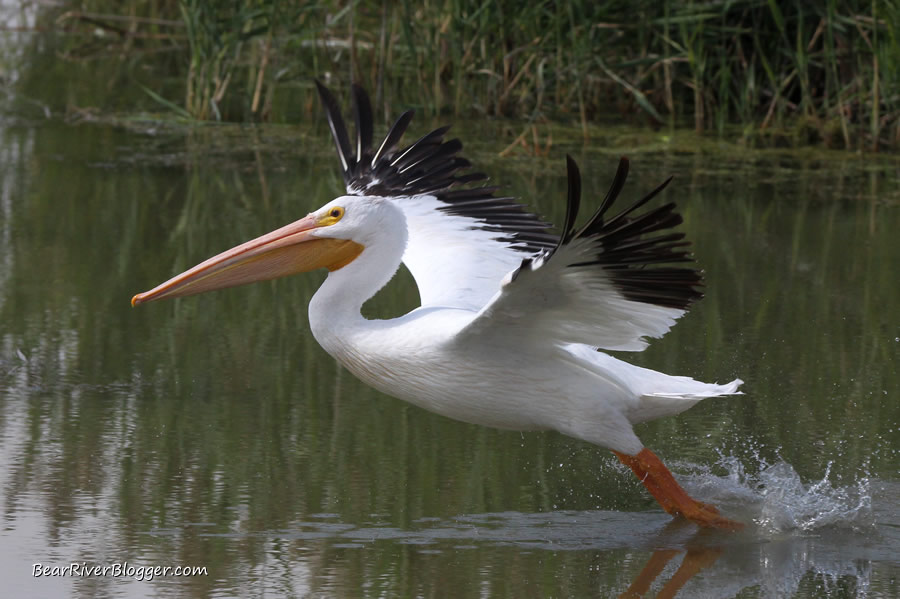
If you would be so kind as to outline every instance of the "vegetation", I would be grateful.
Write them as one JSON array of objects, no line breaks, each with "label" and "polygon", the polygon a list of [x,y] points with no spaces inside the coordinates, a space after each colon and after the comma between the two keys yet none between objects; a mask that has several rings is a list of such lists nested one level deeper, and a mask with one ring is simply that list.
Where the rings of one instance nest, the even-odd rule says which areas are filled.
[{"label": "vegetation", "polygon": [[395,113],[394,103],[418,105],[430,113],[503,115],[537,121],[575,117],[586,130],[593,120],[626,117],[661,126],[689,126],[698,131],[736,137],[750,145],[824,144],[829,147],[872,150],[900,148],[900,0],[861,0],[783,3],[770,0],[539,2],[526,5],[508,0],[452,0],[419,2],[378,0],[262,0],[215,2],[208,0],[142,0],[129,4],[127,16],[116,12],[122,5],[104,0],[73,0],[62,15],[49,15],[58,30],[66,31],[67,56],[91,57],[77,47],[89,43],[96,48],[98,31],[106,33],[107,44],[127,52],[154,47],[171,51],[167,74],[182,81],[183,99],[147,88],[156,100],[192,119],[285,121],[291,111],[285,106],[307,104],[312,98],[311,77],[324,78],[338,89],[357,79],[375,93],[378,106]]}]

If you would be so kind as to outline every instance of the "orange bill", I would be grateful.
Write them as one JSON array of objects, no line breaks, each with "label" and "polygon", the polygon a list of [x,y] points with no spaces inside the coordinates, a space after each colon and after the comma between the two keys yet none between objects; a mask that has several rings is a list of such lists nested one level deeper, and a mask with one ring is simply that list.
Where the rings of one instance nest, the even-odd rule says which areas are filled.
[{"label": "orange bill", "polygon": [[185,296],[272,279],[322,268],[337,270],[354,260],[363,250],[363,246],[350,240],[315,236],[314,231],[323,226],[319,218],[311,214],[306,217],[255,239],[234,247],[203,262],[148,291],[135,295],[131,302],[133,306],[155,300]]}]

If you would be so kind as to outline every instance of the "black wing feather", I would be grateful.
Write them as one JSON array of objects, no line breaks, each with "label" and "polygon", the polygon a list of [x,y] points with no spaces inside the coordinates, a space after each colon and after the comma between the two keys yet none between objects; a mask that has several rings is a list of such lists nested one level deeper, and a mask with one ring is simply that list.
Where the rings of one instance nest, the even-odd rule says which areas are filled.
[{"label": "black wing feather", "polygon": [[340,112],[340,108],[332,93],[316,79],[315,83],[321,100],[326,112],[329,124],[342,165],[342,169],[346,178],[350,170],[351,166],[356,164],[356,159],[353,154],[344,122]]},{"label": "black wing feather", "polygon": [[372,159],[371,165],[374,169],[380,163],[384,157],[390,154],[405,132],[414,115],[414,111],[408,110],[401,115],[390,129],[384,140]]},{"label": "black wing feather", "polygon": [[[621,157],[612,183],[600,207],[588,222],[576,235],[590,234],[594,229],[595,224],[599,221],[601,227],[603,217],[615,201],[624,186],[629,170],[630,165],[628,157]],[[570,189],[575,184],[570,176],[568,181]],[[580,180],[577,183],[580,190]],[[578,175],[576,168],[576,176]]]},{"label": "black wing feather", "polygon": [[564,224],[556,249],[562,245],[570,242],[574,235],[574,231],[575,221],[580,208],[581,186],[581,179],[579,169],[574,159],[569,155],[566,156],[567,166],[567,178],[568,184],[567,203]]},{"label": "black wing feather", "polygon": [[354,83],[352,87],[353,95],[353,105],[357,130],[356,156],[360,157],[371,148],[373,135],[373,121],[371,104],[368,95],[362,87]]}]

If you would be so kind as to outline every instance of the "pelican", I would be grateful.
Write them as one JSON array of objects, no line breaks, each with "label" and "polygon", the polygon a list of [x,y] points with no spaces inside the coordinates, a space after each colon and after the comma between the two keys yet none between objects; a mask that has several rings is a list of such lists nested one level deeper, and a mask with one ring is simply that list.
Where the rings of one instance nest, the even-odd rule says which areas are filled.
[{"label": "pelican", "polygon": [[[333,94],[316,81],[340,160],[347,192],[295,222],[219,254],[133,298],[132,305],[195,294],[325,268],[329,274],[308,305],[311,332],[322,347],[356,377],[380,391],[449,418],[506,430],[553,430],[612,450],[637,476],[666,511],[705,527],[735,530],[743,525],[719,514],[717,508],[689,497],[659,458],[642,444],[632,428],[635,424],[680,413],[708,397],[738,394],[739,378],[725,385],[705,383],[632,365],[599,350],[639,351],[666,333],[692,302],[700,298],[701,275],[693,265],[683,233],[670,231],[682,221],[673,203],[640,211],[672,178],[617,213],[612,211],[627,179],[629,161],[622,157],[607,195],[588,222],[577,228],[582,180],[576,162],[567,156],[568,191],[566,217],[559,236],[548,231],[549,224],[494,188],[471,184],[485,178],[481,173],[463,173],[471,164],[460,156],[461,141],[443,139],[449,127],[438,128],[401,150],[397,147],[414,113],[404,112],[375,149],[371,103],[362,87],[352,86],[356,133],[352,142]],[[422,305],[402,317],[370,321],[361,315],[361,306],[390,281],[403,262],[417,283]]]}]

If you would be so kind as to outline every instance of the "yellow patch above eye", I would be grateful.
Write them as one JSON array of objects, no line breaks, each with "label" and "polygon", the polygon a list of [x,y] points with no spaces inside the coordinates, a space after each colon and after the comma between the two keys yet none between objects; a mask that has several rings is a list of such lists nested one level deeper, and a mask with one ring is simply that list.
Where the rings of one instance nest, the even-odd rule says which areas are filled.
[{"label": "yellow patch above eye", "polygon": [[320,226],[330,226],[340,221],[344,214],[344,208],[338,206],[331,209],[319,219],[317,224]]}]

